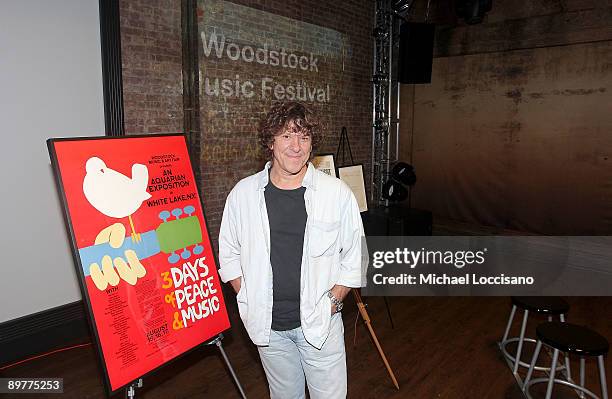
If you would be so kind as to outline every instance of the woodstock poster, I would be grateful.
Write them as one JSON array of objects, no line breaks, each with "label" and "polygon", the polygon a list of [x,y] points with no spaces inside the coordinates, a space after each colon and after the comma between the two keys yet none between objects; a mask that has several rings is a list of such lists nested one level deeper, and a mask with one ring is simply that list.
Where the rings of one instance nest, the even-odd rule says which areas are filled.
[{"label": "woodstock poster", "polygon": [[48,146],[69,233],[84,301],[88,308],[92,327],[101,357],[107,389],[113,393],[230,327],[213,253],[184,134],[123,137],[48,139]]}]

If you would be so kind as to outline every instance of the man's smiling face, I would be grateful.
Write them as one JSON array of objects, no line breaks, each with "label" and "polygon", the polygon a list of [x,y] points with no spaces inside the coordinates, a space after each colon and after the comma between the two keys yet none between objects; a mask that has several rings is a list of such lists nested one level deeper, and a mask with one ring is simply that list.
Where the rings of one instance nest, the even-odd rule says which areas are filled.
[{"label": "man's smiling face", "polygon": [[284,175],[294,175],[299,173],[305,166],[309,160],[312,147],[312,140],[310,135],[297,127],[293,122],[289,122],[274,139],[271,147],[273,154],[273,163],[272,167],[278,168],[278,172]]}]

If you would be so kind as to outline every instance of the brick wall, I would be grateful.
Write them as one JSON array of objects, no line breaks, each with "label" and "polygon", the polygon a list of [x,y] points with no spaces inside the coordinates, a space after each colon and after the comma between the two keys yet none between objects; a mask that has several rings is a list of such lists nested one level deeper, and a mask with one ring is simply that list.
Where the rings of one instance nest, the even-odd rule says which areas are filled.
[{"label": "brick wall", "polygon": [[166,0],[120,0],[120,18],[123,84],[125,128],[126,134],[172,132],[183,132],[182,81],[181,9],[180,1]]},{"label": "brick wall", "polygon": [[[259,170],[264,162],[256,142],[256,128],[258,120],[274,100],[274,84],[294,87],[298,84],[325,90],[325,101],[306,100],[322,116],[326,138],[317,153],[335,153],[342,125],[347,127],[355,162],[364,164],[368,187],[371,145],[371,88],[373,3],[366,1],[327,2],[322,0],[291,1],[237,1],[199,0],[198,5],[198,36],[200,72],[201,153],[200,166],[203,200],[212,239],[217,237],[224,203],[229,191],[238,180]],[[126,133],[182,131],[181,29],[180,1],[153,1],[121,0],[122,47]],[[226,49],[218,59],[214,50],[205,55],[201,32],[209,38],[212,32],[241,49],[248,47],[254,50],[267,46],[268,51],[279,51],[283,48],[296,56],[291,61],[304,57],[318,59],[315,69],[288,68],[229,58]],[[252,82],[253,95],[224,95],[222,78],[241,84]],[[269,90],[262,96],[261,84],[263,79],[269,79]],[[221,86],[215,91],[216,82]]]}]

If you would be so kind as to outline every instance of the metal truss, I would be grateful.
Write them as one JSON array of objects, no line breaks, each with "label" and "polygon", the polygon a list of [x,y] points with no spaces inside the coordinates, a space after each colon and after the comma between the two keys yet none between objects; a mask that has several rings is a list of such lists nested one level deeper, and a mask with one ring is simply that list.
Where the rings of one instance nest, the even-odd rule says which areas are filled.
[{"label": "metal truss", "polygon": [[390,100],[392,36],[391,0],[376,0],[375,18],[373,34],[374,38],[374,51],[373,74],[373,129],[371,199],[373,206],[382,205],[386,202],[382,198],[382,188],[389,170],[388,149],[388,141],[390,121]]},{"label": "metal truss", "polygon": [[388,201],[382,199],[382,189],[389,176],[389,164],[397,160],[399,146],[399,84],[397,78],[398,71],[397,62],[399,39],[399,19],[403,17],[403,13],[408,12],[414,1],[375,0],[376,5],[374,27],[373,33],[374,37],[373,88],[373,125],[372,135],[373,139],[372,156],[371,202],[373,206],[388,205]]}]

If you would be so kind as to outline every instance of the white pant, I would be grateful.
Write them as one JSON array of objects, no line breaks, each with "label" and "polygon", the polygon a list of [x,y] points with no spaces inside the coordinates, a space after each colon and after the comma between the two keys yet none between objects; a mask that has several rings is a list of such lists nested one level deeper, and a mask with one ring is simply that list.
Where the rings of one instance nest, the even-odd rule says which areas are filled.
[{"label": "white pant", "polygon": [[346,399],[347,387],[346,358],[344,340],[344,328],[341,313],[332,316],[329,335],[321,350],[316,349],[305,340],[301,327],[286,331],[271,331],[269,346],[258,346],[259,353],[268,381],[271,399],[305,399],[305,378],[311,399]]}]

